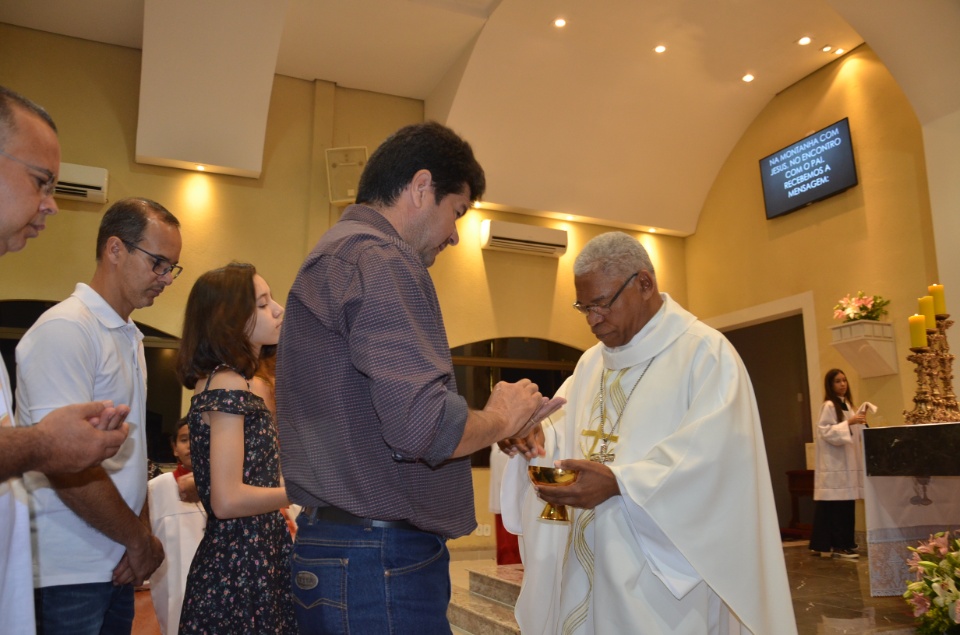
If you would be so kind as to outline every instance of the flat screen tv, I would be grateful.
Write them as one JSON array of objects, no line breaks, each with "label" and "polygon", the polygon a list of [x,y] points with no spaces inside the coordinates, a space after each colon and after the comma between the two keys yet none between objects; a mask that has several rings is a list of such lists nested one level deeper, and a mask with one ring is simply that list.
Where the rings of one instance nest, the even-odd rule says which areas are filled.
[{"label": "flat screen tv", "polygon": [[791,212],[844,191],[858,184],[848,118],[844,118],[760,160],[761,179],[767,220],[771,219]]}]

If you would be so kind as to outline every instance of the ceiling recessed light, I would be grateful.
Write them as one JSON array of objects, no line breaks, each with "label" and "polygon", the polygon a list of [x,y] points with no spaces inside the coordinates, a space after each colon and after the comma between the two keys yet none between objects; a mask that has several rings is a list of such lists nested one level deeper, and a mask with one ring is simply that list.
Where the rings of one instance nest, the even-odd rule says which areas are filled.
[{"label": "ceiling recessed light", "polygon": [[747,82],[747,83],[752,82],[755,78],[753,75],[748,73],[742,77],[742,81]]},{"label": "ceiling recessed light", "polygon": [[554,21],[554,25],[559,28],[563,28],[566,24],[566,20],[562,18],[558,18]]},{"label": "ceiling recessed light", "polygon": [[656,233],[657,231],[657,229],[652,227],[649,229],[649,233]]},{"label": "ceiling recessed light", "polygon": [[569,214],[565,216],[565,220],[570,221],[574,221],[575,219],[576,218],[572,215]]},{"label": "ceiling recessed light", "polygon": [[811,43],[811,38],[807,36],[805,36],[800,38],[797,42],[799,45],[803,45],[803,46],[807,45]]},{"label": "ceiling recessed light", "polygon": [[844,53],[844,49],[840,48],[839,48],[834,51],[835,56],[836,55],[840,55]]},{"label": "ceiling recessed light", "polygon": [[829,52],[832,50],[832,46],[828,45],[827,45],[821,48],[821,50],[824,52]]},{"label": "ceiling recessed light", "polygon": [[666,51],[666,47],[663,45],[659,45],[654,48],[654,51],[658,53],[662,53]]},{"label": "ceiling recessed light", "polygon": [[205,171],[205,167],[201,165],[197,165],[196,168],[199,171]]}]

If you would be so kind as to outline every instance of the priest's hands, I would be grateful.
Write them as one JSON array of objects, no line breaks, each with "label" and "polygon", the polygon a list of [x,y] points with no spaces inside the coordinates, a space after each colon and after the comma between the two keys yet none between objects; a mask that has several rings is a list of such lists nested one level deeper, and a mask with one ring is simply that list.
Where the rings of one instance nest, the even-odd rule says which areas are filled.
[{"label": "priest's hands", "polygon": [[511,457],[519,453],[524,455],[528,460],[536,457],[545,455],[544,438],[541,422],[566,404],[566,399],[562,397],[555,397],[550,400],[543,396],[541,405],[529,420],[534,424],[526,433],[499,441],[498,445],[503,452]]},{"label": "priest's hands", "polygon": [[605,465],[593,461],[578,459],[568,459],[554,462],[554,467],[579,471],[580,475],[577,481],[569,485],[562,486],[548,485],[533,485],[539,497],[546,502],[558,505],[567,505],[584,509],[591,509],[612,497],[620,494],[619,485],[611,469]]},{"label": "priest's hands", "polygon": [[527,460],[540,456],[545,456],[544,441],[544,434],[541,424],[537,423],[527,437],[519,438],[509,438],[498,442],[499,448],[506,454],[511,457],[522,453]]}]

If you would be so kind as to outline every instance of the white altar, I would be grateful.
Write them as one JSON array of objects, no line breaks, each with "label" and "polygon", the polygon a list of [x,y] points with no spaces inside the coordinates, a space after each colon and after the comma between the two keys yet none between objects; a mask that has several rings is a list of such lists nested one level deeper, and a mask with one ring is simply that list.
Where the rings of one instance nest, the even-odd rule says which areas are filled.
[{"label": "white altar", "polygon": [[960,441],[960,423],[945,423],[864,429],[864,447],[866,476],[864,483],[867,545],[872,596],[902,595],[912,577],[905,562],[912,555],[908,548],[940,531],[960,528]]}]

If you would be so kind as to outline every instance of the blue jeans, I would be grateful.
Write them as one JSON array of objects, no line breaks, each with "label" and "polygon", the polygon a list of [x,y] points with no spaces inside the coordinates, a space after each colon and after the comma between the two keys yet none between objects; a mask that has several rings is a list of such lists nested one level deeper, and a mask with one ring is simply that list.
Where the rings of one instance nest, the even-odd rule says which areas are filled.
[{"label": "blue jeans", "polygon": [[450,598],[449,555],[444,538],[430,533],[401,529],[367,527],[341,524],[311,519],[306,513],[298,517],[298,529],[291,559],[292,596],[300,635],[325,633],[449,635],[451,631],[446,613]]},{"label": "blue jeans", "polygon": [[130,635],[135,612],[134,589],[132,585],[115,586],[110,582],[43,587],[35,590],[35,610],[38,635]]}]

